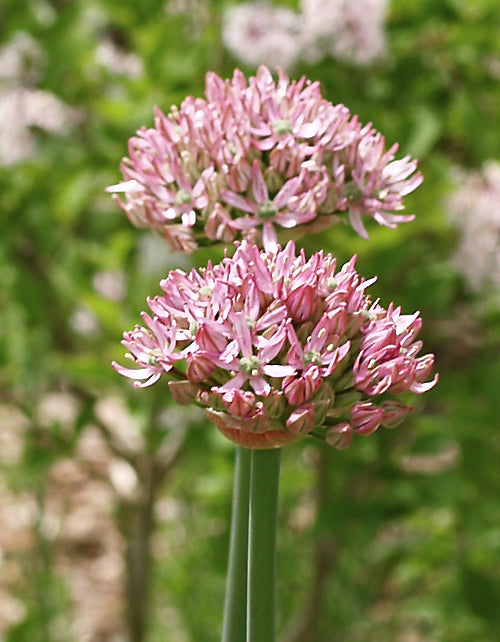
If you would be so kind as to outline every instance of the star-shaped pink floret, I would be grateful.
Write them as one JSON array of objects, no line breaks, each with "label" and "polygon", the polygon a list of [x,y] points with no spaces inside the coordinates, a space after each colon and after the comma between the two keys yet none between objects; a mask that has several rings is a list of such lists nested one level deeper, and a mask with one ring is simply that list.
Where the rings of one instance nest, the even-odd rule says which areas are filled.
[{"label": "star-shaped pink floret", "polygon": [[303,191],[303,181],[305,172],[285,182],[276,195],[271,199],[259,162],[254,160],[251,171],[251,187],[254,201],[246,198],[231,190],[221,190],[221,195],[225,202],[237,209],[251,214],[251,216],[241,217],[231,221],[230,226],[236,229],[247,231],[254,229],[262,225],[262,235],[264,250],[273,252],[277,247],[277,235],[274,225],[276,224],[284,228],[291,228],[309,221],[316,217],[316,210],[315,206],[307,208],[299,205],[299,193]]},{"label": "star-shaped pink floret", "polygon": [[[257,395],[268,395],[271,391],[271,385],[265,380],[263,376],[282,378],[295,372],[294,366],[269,363],[282,351],[287,335],[286,307],[281,306],[259,318],[255,323],[242,312],[235,312],[232,319],[234,333],[234,337],[216,362],[221,368],[235,372],[234,376],[220,388],[221,392],[243,387],[247,380]],[[272,330],[264,336],[263,331],[270,329]]]}]

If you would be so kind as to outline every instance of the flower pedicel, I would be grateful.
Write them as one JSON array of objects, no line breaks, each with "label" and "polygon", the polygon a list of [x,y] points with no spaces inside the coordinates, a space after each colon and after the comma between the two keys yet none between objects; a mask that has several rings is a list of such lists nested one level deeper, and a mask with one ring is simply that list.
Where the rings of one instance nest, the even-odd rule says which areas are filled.
[{"label": "flower pedicel", "polygon": [[437,374],[428,382],[434,363],[433,354],[418,356],[423,344],[416,339],[421,326],[419,314],[405,315],[391,304],[386,310],[364,293],[375,279],[364,281],[355,271],[355,256],[338,271],[335,258],[320,251],[307,260],[302,250],[297,256],[293,242],[273,252],[260,251],[254,243],[243,241],[237,247],[233,257],[226,256],[221,263],[187,273],[174,270],[160,283],[164,294],[148,300],[152,315],[143,312],[144,326],[125,333],[123,342],[136,368],[127,368],[115,363],[114,367],[121,374],[136,380],[136,386],[150,386],[163,376],[167,379],[174,399],[181,404],[194,403],[204,408],[209,419],[230,439],[251,449],[279,447],[310,435],[322,439],[338,449],[348,446],[354,433],[366,435],[373,433],[380,425],[393,427],[412,409],[405,402],[394,398],[406,392],[423,393],[436,385]]}]

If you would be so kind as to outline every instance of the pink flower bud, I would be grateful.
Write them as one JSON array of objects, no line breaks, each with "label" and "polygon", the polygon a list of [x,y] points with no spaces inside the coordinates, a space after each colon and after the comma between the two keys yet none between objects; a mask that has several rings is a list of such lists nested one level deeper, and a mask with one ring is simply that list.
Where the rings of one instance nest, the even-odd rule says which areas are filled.
[{"label": "pink flower bud", "polygon": [[255,411],[255,396],[252,392],[243,391],[239,389],[234,389],[223,393],[222,400],[228,412],[235,417],[247,417]]},{"label": "pink flower bud", "polygon": [[331,446],[337,449],[342,450],[349,446],[353,435],[353,430],[350,424],[346,422],[342,422],[330,428],[327,432],[325,438],[326,442]]},{"label": "pink flower bud", "polygon": [[283,391],[288,402],[293,406],[300,406],[311,399],[321,386],[322,381],[317,367],[311,367],[300,377],[291,376],[287,377],[283,380]]},{"label": "pink flower bud", "polygon": [[251,180],[251,165],[246,159],[242,159],[238,164],[233,166],[227,175],[227,183],[230,189],[237,192],[245,192]]},{"label": "pink flower bud", "polygon": [[387,428],[393,428],[400,424],[404,417],[412,411],[414,408],[402,402],[394,400],[385,400],[380,405],[380,407],[384,412],[383,418],[381,424]]},{"label": "pink flower bud", "polygon": [[266,412],[268,416],[272,419],[279,419],[283,413],[286,407],[286,403],[283,392],[273,390],[268,396],[264,397],[262,401]]},{"label": "pink flower bud", "polygon": [[314,412],[314,407],[311,403],[307,405],[294,410],[290,415],[286,422],[286,425],[289,431],[295,434],[302,434],[300,435],[308,434],[315,427]]},{"label": "pink flower bud", "polygon": [[218,327],[213,324],[210,325],[206,322],[201,324],[196,335],[196,342],[200,349],[209,353],[218,354],[223,350],[226,344],[226,340]]},{"label": "pink flower bud", "polygon": [[318,306],[318,300],[315,294],[315,288],[309,285],[303,285],[292,291],[286,301],[286,306],[291,317],[294,321],[299,323],[309,321],[313,315],[314,308]]},{"label": "pink flower bud", "polygon": [[351,419],[353,428],[358,434],[365,435],[371,435],[378,429],[384,416],[384,412],[383,409],[376,407],[370,402],[361,402],[354,406],[351,411]]},{"label": "pink flower bud", "polygon": [[170,392],[174,401],[180,405],[191,405],[196,401],[199,389],[195,384],[188,381],[169,381],[168,384]]},{"label": "pink flower bud", "polygon": [[197,383],[201,382],[209,377],[213,373],[216,368],[215,364],[205,356],[189,354],[187,358],[187,363],[186,376],[189,381]]}]

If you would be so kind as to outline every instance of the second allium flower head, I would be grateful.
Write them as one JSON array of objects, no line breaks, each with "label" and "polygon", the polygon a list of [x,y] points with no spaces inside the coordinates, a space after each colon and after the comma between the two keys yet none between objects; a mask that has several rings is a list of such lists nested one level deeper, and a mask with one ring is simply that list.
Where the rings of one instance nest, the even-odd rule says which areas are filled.
[{"label": "second allium flower head", "polygon": [[405,315],[391,304],[387,309],[370,300],[364,291],[373,281],[363,281],[356,272],[353,259],[338,271],[334,257],[319,251],[307,260],[303,252],[296,255],[293,243],[272,252],[262,252],[252,242],[242,242],[231,259],[228,255],[220,264],[186,274],[178,270],[171,272],[161,285],[164,294],[148,301],[152,315],[143,313],[144,326],[125,333],[123,343],[136,367],[129,369],[114,363],[116,370],[141,386],[154,384],[161,376],[166,376],[175,401],[186,404],[195,403],[203,407],[211,421],[230,439],[249,448],[278,447],[311,434],[339,448],[347,447],[354,432],[371,435],[380,425],[392,427],[412,409],[405,402],[393,398],[408,391],[422,393],[434,386],[438,376],[427,382],[434,365],[434,355],[417,356],[423,345],[416,338],[422,324],[418,314]]},{"label": "second allium flower head", "polygon": [[415,172],[417,163],[408,157],[394,161],[397,145],[386,149],[385,138],[369,124],[363,127],[344,105],[334,105],[322,98],[319,83],[306,80],[290,81],[279,68],[277,81],[264,65],[248,81],[238,69],[231,80],[224,80],[211,71],[206,77],[205,99],[189,97],[167,115],[156,109],[154,129],[141,128],[129,142],[129,153],[121,165],[124,181],[107,189],[114,193],[125,193],[125,202],[114,196],[134,225],[160,230],[174,249],[189,252],[201,245],[247,239],[263,244],[266,250],[274,250],[278,243],[300,233],[320,231],[336,223],[346,216],[357,233],[367,238],[362,216],[373,218],[378,224],[393,227],[414,217],[396,213],[403,209],[402,198],[422,182],[421,173]]}]

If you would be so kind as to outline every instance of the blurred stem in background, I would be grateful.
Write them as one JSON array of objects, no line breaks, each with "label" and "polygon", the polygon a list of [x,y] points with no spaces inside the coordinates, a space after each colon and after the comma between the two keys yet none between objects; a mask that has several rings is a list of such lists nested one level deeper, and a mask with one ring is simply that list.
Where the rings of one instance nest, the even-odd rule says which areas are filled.
[{"label": "blurred stem in background", "polygon": [[150,421],[146,443],[146,452],[138,453],[132,462],[139,481],[138,491],[134,499],[124,504],[121,529],[126,541],[125,555],[127,572],[127,581],[126,606],[131,642],[142,642],[147,639],[148,629],[148,608],[150,593],[150,575],[152,555],[151,546],[151,538],[155,528],[155,503],[159,489],[176,466],[183,452],[186,430],[173,431],[158,444],[155,421]]},{"label": "blurred stem in background", "polygon": [[329,528],[324,526],[325,516],[330,514],[331,510],[330,498],[332,493],[330,473],[334,469],[332,459],[337,453],[327,448],[320,447],[316,450],[314,463],[315,473],[315,483],[313,499],[316,518],[315,532],[311,563],[313,571],[307,596],[302,609],[291,623],[284,637],[285,642],[315,642],[321,639],[320,634],[321,613],[324,606],[326,584],[334,569],[336,561],[337,543]]}]

